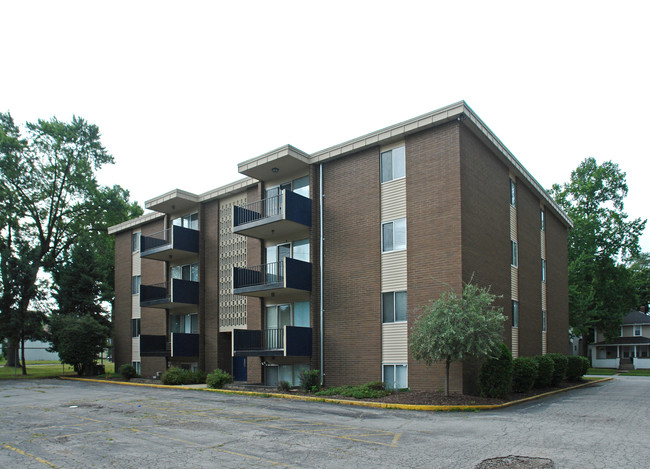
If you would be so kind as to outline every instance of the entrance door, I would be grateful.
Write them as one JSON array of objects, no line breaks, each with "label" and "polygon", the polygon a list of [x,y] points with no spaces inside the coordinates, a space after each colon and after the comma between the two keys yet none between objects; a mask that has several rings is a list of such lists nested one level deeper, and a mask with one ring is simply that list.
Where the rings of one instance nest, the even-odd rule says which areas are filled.
[{"label": "entrance door", "polygon": [[243,381],[243,382],[247,381],[247,357],[233,357],[233,380],[236,381]]}]

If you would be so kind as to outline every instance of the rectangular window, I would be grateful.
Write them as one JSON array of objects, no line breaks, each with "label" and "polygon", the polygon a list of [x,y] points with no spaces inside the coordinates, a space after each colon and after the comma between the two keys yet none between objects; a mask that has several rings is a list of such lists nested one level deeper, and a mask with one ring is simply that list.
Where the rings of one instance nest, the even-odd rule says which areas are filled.
[{"label": "rectangular window", "polygon": [[137,275],[139,276],[132,276],[132,295],[135,295],[140,293],[141,276]]},{"label": "rectangular window", "polygon": [[304,176],[304,177],[293,180],[292,185],[292,191],[297,194],[301,195],[309,199],[309,176]]},{"label": "rectangular window", "polygon": [[385,323],[402,322],[407,320],[407,291],[402,291],[400,292],[392,292],[382,293],[382,321]]},{"label": "rectangular window", "polygon": [[395,364],[383,364],[383,380],[386,385],[386,388],[391,389],[404,389],[408,388],[408,370],[407,365]]},{"label": "rectangular window", "polygon": [[305,239],[303,240],[293,241],[293,259],[300,260],[306,262],[310,262],[310,248],[309,239]]},{"label": "rectangular window", "polygon": [[174,219],[172,222],[173,225],[191,229],[195,230],[199,230],[198,211],[189,215]]},{"label": "rectangular window", "polygon": [[303,302],[295,302],[293,305],[293,326],[302,327],[310,327],[310,305],[308,300]]},{"label": "rectangular window", "polygon": [[140,321],[142,321],[138,318],[134,318],[131,322],[131,329],[132,337],[136,337],[140,336]]},{"label": "rectangular window", "polygon": [[405,177],[405,147],[402,146],[397,148],[381,153],[381,183],[400,178]]},{"label": "rectangular window", "polygon": [[193,264],[179,265],[171,267],[171,279],[179,279],[197,282],[199,281],[199,271],[198,262]]},{"label": "rectangular window", "polygon": [[542,331],[545,332],[547,331],[547,311],[543,310],[542,313]]},{"label": "rectangular window", "polygon": [[545,213],[543,209],[540,209],[540,217],[541,231],[545,231]]},{"label": "rectangular window", "polygon": [[546,260],[544,259],[543,258],[541,262],[542,272],[542,282],[546,283]]},{"label": "rectangular window", "polygon": [[386,252],[406,249],[406,218],[403,218],[382,224],[382,252]]},{"label": "rectangular window", "polygon": [[512,300],[512,327],[517,328],[519,325],[519,306],[518,301]]},{"label": "rectangular window", "polygon": [[518,265],[518,249],[517,242],[511,240],[511,265],[515,267],[519,266]]},{"label": "rectangular window", "polygon": [[139,361],[134,361],[131,363],[134,368],[135,368],[137,374],[140,375],[141,373],[141,362]]},{"label": "rectangular window", "polygon": [[187,333],[198,334],[198,314],[194,313],[192,314],[170,315],[170,332],[175,333]]},{"label": "rectangular window", "polygon": [[516,207],[517,200],[516,183],[514,180],[510,179],[510,203],[511,205]]},{"label": "rectangular window", "polygon": [[137,232],[132,234],[132,252],[136,252],[140,251],[140,238],[141,232]]},{"label": "rectangular window", "polygon": [[641,325],[634,325],[634,336],[641,336]]}]

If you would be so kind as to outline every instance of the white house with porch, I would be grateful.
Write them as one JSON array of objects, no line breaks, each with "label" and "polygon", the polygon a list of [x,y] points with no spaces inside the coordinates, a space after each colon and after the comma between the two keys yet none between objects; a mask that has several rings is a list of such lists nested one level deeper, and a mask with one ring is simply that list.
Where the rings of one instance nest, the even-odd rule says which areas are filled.
[{"label": "white house with porch", "polygon": [[650,369],[650,315],[637,311],[632,311],[623,318],[620,337],[607,341],[603,333],[595,329],[595,343],[589,345],[592,367],[597,368],[632,369]]}]

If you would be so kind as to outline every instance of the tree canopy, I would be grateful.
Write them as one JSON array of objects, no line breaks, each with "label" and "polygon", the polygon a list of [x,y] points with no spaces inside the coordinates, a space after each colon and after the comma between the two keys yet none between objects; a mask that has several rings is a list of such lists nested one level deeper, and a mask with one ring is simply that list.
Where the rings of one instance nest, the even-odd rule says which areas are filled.
[{"label": "tree canopy", "polygon": [[639,254],[639,239],[645,227],[646,220],[637,219],[629,220],[624,210],[624,200],[628,192],[625,173],[613,162],[607,161],[599,165],[594,158],[587,158],[571,174],[569,182],[562,184],[555,184],[550,192],[556,201],[573,220],[575,226],[569,233],[568,243],[569,297],[570,324],[576,334],[589,337],[588,331],[592,327],[598,327],[608,336],[616,335],[623,316],[632,308],[637,306],[629,272],[621,261]]},{"label": "tree canopy", "polygon": [[[104,264],[112,264],[107,259],[112,256],[112,241],[106,233],[107,226],[122,221],[132,215],[142,213],[137,205],[128,203],[128,192],[118,186],[110,188],[99,185],[94,173],[104,165],[112,163],[113,159],[101,143],[99,128],[75,116],[69,124],[53,118],[26,124],[26,132],[24,136],[9,113],[0,113],[0,264],[2,268],[0,291],[0,338],[8,338],[11,347],[42,335],[44,313],[35,308],[33,302],[38,297],[41,273],[60,271],[70,249],[80,237],[89,237],[95,244],[96,256],[104,258]],[[103,282],[112,287],[111,275],[105,273]],[[23,373],[26,373],[23,347]]]},{"label": "tree canopy", "polygon": [[503,339],[503,324],[506,319],[502,312],[502,308],[492,305],[497,297],[487,289],[467,282],[460,295],[451,290],[443,293],[439,299],[431,301],[423,308],[423,312],[414,325],[409,338],[409,346],[414,359],[422,360],[428,365],[438,362],[444,362],[446,366],[445,385],[445,395],[449,395],[449,371],[451,362],[472,358],[482,358],[497,352]]},{"label": "tree canopy", "polygon": [[77,373],[81,375],[85,367],[93,365],[105,349],[110,335],[110,329],[88,315],[77,316],[72,314],[55,316],[51,322],[51,340],[52,346],[50,350],[58,353],[62,362],[72,365]]}]

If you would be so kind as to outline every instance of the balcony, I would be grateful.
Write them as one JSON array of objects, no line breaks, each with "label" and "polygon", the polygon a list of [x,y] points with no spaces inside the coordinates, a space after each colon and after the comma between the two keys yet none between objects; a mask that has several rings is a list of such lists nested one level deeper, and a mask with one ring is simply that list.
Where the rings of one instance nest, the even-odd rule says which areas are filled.
[{"label": "balcony", "polygon": [[306,237],[311,226],[311,199],[286,190],[279,195],[250,203],[243,206],[233,206],[233,233],[260,239],[279,238],[285,238],[304,231]]},{"label": "balcony", "polygon": [[285,257],[282,261],[254,266],[250,266],[242,268],[234,267],[233,278],[233,294],[256,297],[266,297],[291,294],[311,291],[312,275],[311,276],[312,267],[311,263]]},{"label": "balcony", "polygon": [[140,355],[144,357],[195,357],[199,355],[199,334],[171,333],[171,342],[166,335],[140,335]]},{"label": "balcony", "polygon": [[302,356],[309,357],[312,353],[312,329],[307,327],[285,326],[280,329],[273,329],[253,330],[235,329],[233,332],[233,356]]},{"label": "balcony", "polygon": [[199,251],[199,231],[179,226],[173,226],[170,228],[148,236],[141,236],[141,246],[140,257],[164,261],[171,261],[178,262],[195,258]]},{"label": "balcony", "polygon": [[149,285],[141,285],[140,290],[140,306],[143,307],[180,310],[198,305],[199,301],[199,282],[177,279],[172,279],[171,282],[164,282],[159,284]]}]

